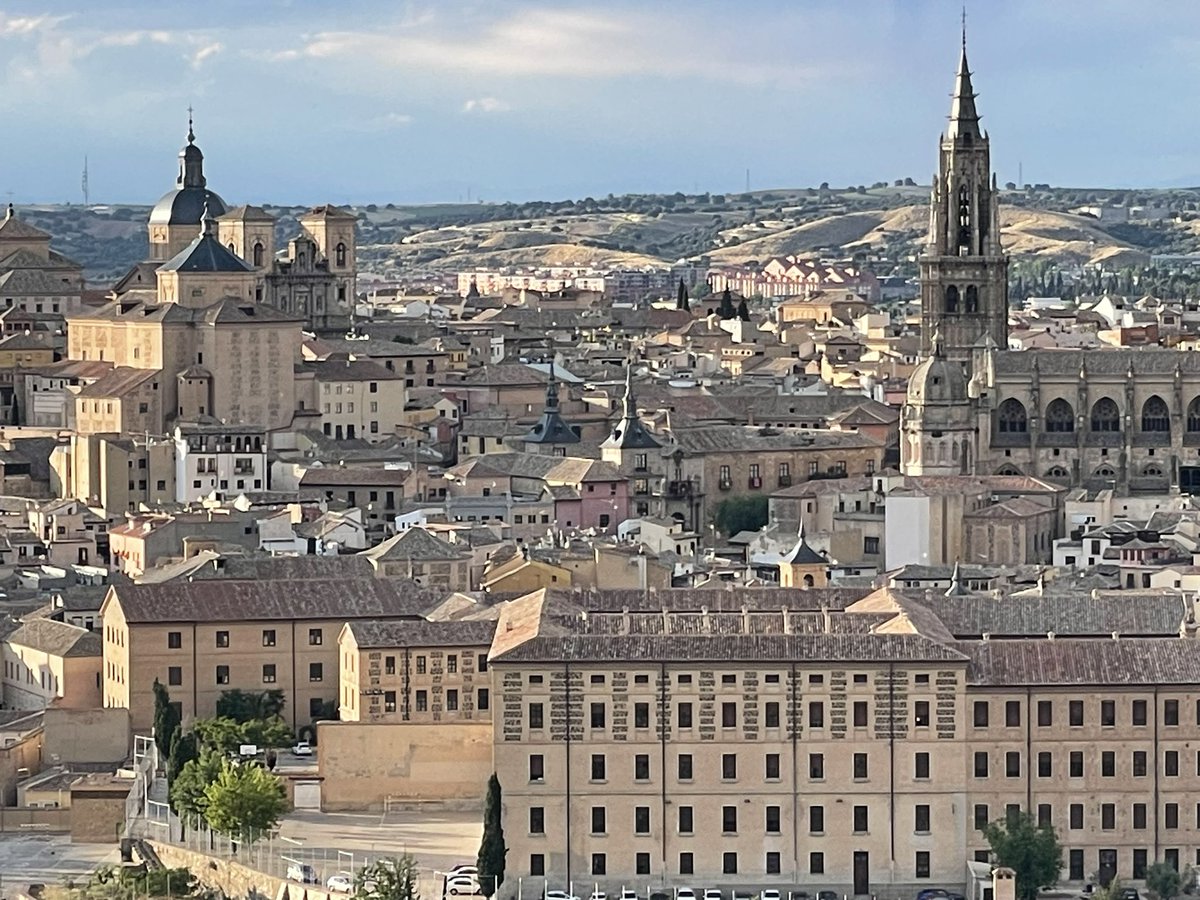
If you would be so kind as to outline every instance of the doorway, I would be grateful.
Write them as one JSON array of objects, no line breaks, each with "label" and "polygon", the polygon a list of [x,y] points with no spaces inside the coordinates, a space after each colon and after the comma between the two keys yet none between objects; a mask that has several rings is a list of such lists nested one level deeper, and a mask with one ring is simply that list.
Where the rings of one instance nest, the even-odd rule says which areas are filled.
[{"label": "doorway", "polygon": [[1108,887],[1117,875],[1117,851],[1114,849],[1102,849],[1098,851],[1098,870],[1097,874],[1099,882],[1102,887]]},{"label": "doorway", "polygon": [[853,857],[853,886],[854,894],[859,896],[869,894],[869,853],[865,851],[855,851]]}]

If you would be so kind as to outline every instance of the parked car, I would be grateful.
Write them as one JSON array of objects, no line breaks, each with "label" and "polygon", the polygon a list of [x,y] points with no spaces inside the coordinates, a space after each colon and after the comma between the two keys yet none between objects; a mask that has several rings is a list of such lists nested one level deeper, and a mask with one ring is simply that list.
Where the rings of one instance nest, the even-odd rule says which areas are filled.
[{"label": "parked car", "polygon": [[620,896],[620,900],[639,900],[637,892],[635,890],[623,887]]},{"label": "parked car", "polygon": [[310,743],[307,741],[299,741],[292,747],[292,753],[297,756],[309,757],[313,755],[313,750]]},{"label": "parked car", "polygon": [[695,892],[691,888],[683,887],[676,890],[676,900],[696,900]]},{"label": "parked car", "polygon": [[328,878],[326,884],[327,890],[331,892],[342,893],[351,893],[354,889],[354,879],[349,873],[336,873]]},{"label": "parked car", "polygon": [[605,892],[596,890],[590,895],[590,900],[607,900],[607,896]]},{"label": "parked car", "polygon": [[759,894],[760,900],[781,900],[780,891],[775,889],[765,889]]},{"label": "parked car", "polygon": [[445,893],[449,895],[473,895],[481,893],[479,881],[474,874],[449,875],[445,881]]},{"label": "parked car", "polygon": [[319,878],[314,868],[310,864],[296,863],[289,863],[286,873],[286,878],[289,880],[299,882],[303,884],[319,884]]},{"label": "parked car", "polygon": [[1123,889],[1120,896],[1120,900],[1140,900],[1140,896],[1138,890],[1132,887],[1128,887]]},{"label": "parked car", "polygon": [[545,891],[544,900],[580,900],[580,898],[565,891],[557,890]]},{"label": "parked car", "polygon": [[703,890],[703,900],[722,900],[722,896],[719,889],[712,888],[708,888]]}]

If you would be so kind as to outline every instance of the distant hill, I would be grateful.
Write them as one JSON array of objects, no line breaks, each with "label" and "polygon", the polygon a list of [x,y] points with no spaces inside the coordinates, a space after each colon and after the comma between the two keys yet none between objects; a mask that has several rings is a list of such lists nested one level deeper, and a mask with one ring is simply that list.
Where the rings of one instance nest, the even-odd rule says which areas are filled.
[{"label": "distant hill", "polygon": [[[652,266],[703,255],[717,264],[733,264],[791,254],[835,257],[861,255],[880,266],[908,270],[926,238],[928,189],[913,184],[888,186],[881,183],[871,188],[779,190],[732,195],[642,195],[514,204],[448,204],[424,206],[369,206],[354,208],[360,224],[360,264],[363,271],[390,278],[420,269],[452,271],[472,267],[527,266]],[[1003,192],[1003,243],[1014,260],[1048,259],[1066,265],[1102,263],[1111,268],[1146,265],[1153,253],[1200,253],[1200,190],[1120,191],[1101,189],[1047,189]],[[55,248],[82,263],[92,285],[107,286],[146,254],[146,206],[22,206],[20,214],[55,236]],[[1164,221],[1110,224],[1069,210],[1103,202],[1163,207],[1181,215]],[[300,207],[266,207],[279,218],[278,246],[296,234]]]}]

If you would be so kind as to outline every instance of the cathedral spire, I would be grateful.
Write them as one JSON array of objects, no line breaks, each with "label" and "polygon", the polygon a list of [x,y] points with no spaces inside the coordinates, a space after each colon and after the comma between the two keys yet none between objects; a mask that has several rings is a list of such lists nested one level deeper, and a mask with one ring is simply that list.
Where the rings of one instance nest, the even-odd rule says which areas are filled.
[{"label": "cathedral spire", "polygon": [[952,140],[964,138],[977,139],[982,137],[979,125],[979,117],[975,103],[976,94],[974,92],[967,57],[964,25],[963,42],[952,101],[947,137]]},{"label": "cathedral spire", "polygon": [[203,155],[200,149],[195,143],[193,111],[189,105],[188,112],[188,123],[187,142],[185,146],[180,152],[179,172],[176,185],[180,188],[193,187],[202,188],[206,186],[206,181],[203,171]]}]

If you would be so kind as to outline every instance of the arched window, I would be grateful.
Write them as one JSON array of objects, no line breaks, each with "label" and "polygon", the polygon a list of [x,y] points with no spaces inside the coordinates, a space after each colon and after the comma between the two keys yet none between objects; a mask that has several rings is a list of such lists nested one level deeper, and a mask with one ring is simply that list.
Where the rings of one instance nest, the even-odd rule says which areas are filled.
[{"label": "arched window", "polygon": [[346,245],[339,242],[336,247],[335,254],[336,265],[343,268],[346,264]]},{"label": "arched window", "polygon": [[1051,467],[1047,472],[1046,477],[1053,478],[1064,478],[1068,477],[1068,471],[1062,466],[1057,465]]},{"label": "arched window", "polygon": [[256,242],[253,248],[253,265],[256,267],[261,267],[264,262],[264,255],[265,251],[262,243]]},{"label": "arched window", "polygon": [[970,314],[978,312],[978,288],[974,285],[968,285],[965,292],[965,302],[966,312]]},{"label": "arched window", "polygon": [[1014,398],[1009,398],[1002,402],[997,411],[997,429],[999,433],[1026,433],[1028,429],[1027,416],[1024,406]]},{"label": "arched window", "polygon": [[814,587],[815,582],[813,577],[810,573],[803,576],[803,586],[806,588],[810,588]]},{"label": "arched window", "polygon": [[1045,431],[1057,433],[1070,433],[1074,431],[1075,425],[1075,418],[1073,410],[1070,404],[1061,398],[1057,398],[1048,405],[1045,415]]},{"label": "arched window", "polygon": [[951,285],[946,288],[945,295],[945,311],[948,313],[958,313],[959,291],[957,286]]},{"label": "arched window", "polygon": [[1095,476],[1102,478],[1110,478],[1115,476],[1115,470],[1110,466],[1106,464],[1101,466],[1095,470]]},{"label": "arched window", "polygon": [[1200,432],[1200,395],[1191,401],[1187,407],[1186,420],[1186,431],[1190,433]]},{"label": "arched window", "polygon": [[1121,431],[1120,422],[1120,412],[1118,406],[1112,399],[1105,397],[1097,401],[1092,408],[1091,417],[1091,430],[1095,432],[1117,432]]},{"label": "arched window", "polygon": [[1159,396],[1155,395],[1147,399],[1142,408],[1142,421],[1141,428],[1143,432],[1170,433],[1170,417],[1167,405]]},{"label": "arched window", "polygon": [[1163,470],[1161,466],[1156,463],[1150,463],[1143,468],[1142,475],[1148,477],[1161,477],[1163,474]]},{"label": "arched window", "polygon": [[1015,466],[1011,464],[1006,464],[997,469],[995,474],[999,475],[1014,476],[1018,476],[1022,474],[1020,470]]},{"label": "arched window", "polygon": [[232,242],[231,242],[227,245],[227,249],[232,253],[236,253],[235,246],[236,245]]}]

